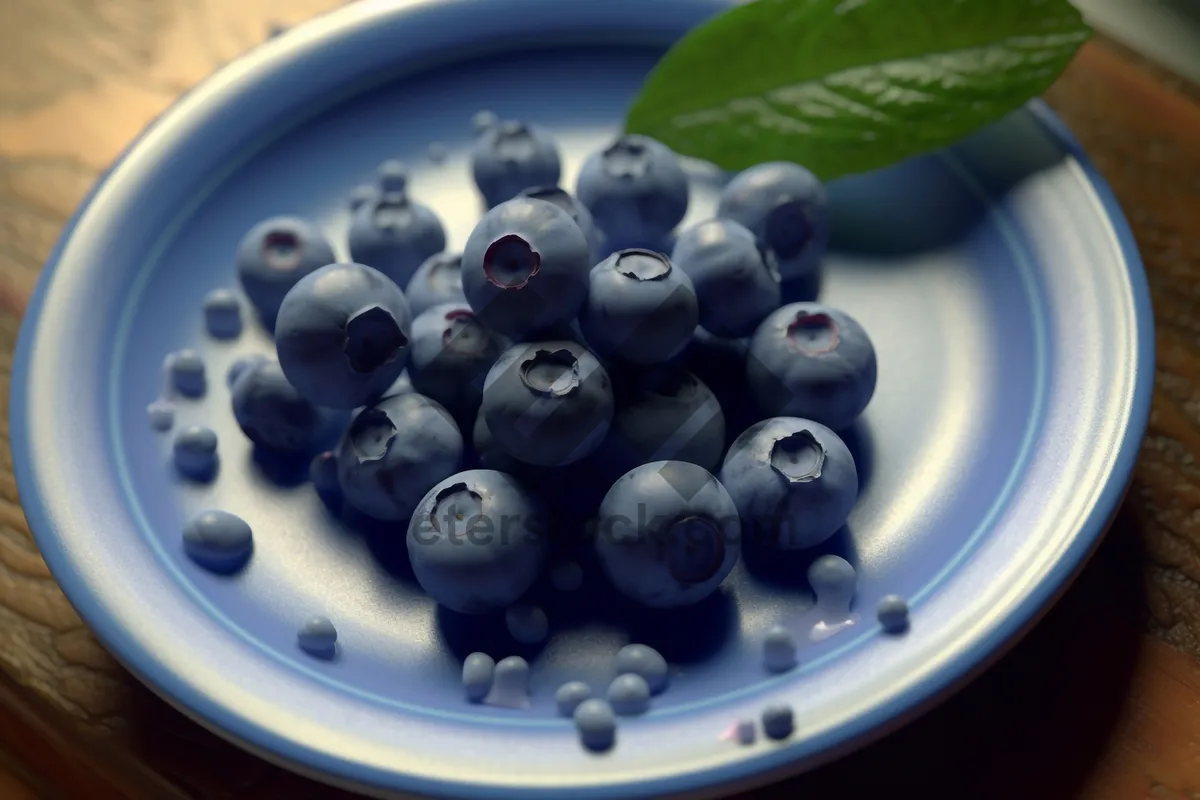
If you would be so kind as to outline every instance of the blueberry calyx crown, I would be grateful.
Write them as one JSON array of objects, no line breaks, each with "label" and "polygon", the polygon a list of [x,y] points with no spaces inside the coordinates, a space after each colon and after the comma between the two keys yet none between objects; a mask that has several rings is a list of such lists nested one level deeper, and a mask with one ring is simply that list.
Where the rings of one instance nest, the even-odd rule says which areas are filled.
[{"label": "blueberry calyx crown", "polygon": [[359,463],[381,460],[386,456],[397,433],[395,424],[386,412],[377,408],[369,408],[360,413],[354,420],[348,433],[349,439]]},{"label": "blueberry calyx crown", "polygon": [[581,383],[579,363],[574,354],[564,348],[556,351],[538,350],[530,357],[524,360],[520,367],[520,376],[523,384],[535,394],[545,397],[564,397],[576,391]]},{"label": "blueberry calyx crown", "polygon": [[452,352],[467,355],[479,354],[485,350],[490,338],[488,332],[478,321],[475,315],[469,309],[459,308],[448,311],[444,317],[445,324],[442,336],[443,347]]},{"label": "blueberry calyx crown", "polygon": [[672,273],[672,266],[670,260],[662,254],[649,250],[637,248],[633,248],[618,251],[614,269],[622,275],[640,282],[660,280],[664,279]]},{"label": "blueberry calyx crown", "polygon": [[515,121],[509,121],[500,124],[496,129],[495,140],[495,150],[501,161],[509,168],[514,168],[533,157],[536,151],[536,143],[529,126],[524,123]]},{"label": "blueberry calyx crown", "polygon": [[541,255],[523,238],[515,234],[510,234],[499,237],[489,245],[484,255],[483,271],[488,282],[497,287],[506,290],[518,290],[523,288],[538,274],[541,264]]},{"label": "blueberry calyx crown", "polygon": [[375,227],[381,230],[390,231],[396,231],[412,226],[415,217],[412,205],[407,196],[402,194],[390,194],[380,198],[374,207],[372,216]]},{"label": "blueberry calyx crown", "polygon": [[275,230],[270,232],[264,237],[262,247],[262,255],[263,261],[269,268],[282,271],[292,270],[299,266],[303,257],[303,243],[300,237],[296,232],[288,230]]},{"label": "blueberry calyx crown", "polygon": [[470,522],[482,514],[482,496],[471,488],[464,482],[457,482],[446,487],[436,494],[430,516],[430,522],[435,531],[441,532],[438,521],[446,521],[452,529],[455,522]]},{"label": "blueberry calyx crown", "polygon": [[809,430],[802,430],[777,439],[772,446],[770,454],[770,464],[773,469],[791,483],[807,483],[820,479],[827,451]]},{"label": "blueberry calyx crown", "polygon": [[380,193],[385,196],[403,196],[407,193],[408,173],[406,166],[400,161],[387,161],[380,167],[378,175],[378,185]]},{"label": "blueberry calyx crown", "polygon": [[817,356],[831,353],[837,350],[840,339],[837,322],[827,313],[812,313],[800,311],[786,327],[786,335],[789,342],[793,347],[808,356]]},{"label": "blueberry calyx crown", "polygon": [[392,314],[381,306],[371,306],[355,313],[346,323],[343,349],[352,370],[359,374],[370,374],[394,360],[409,342]]},{"label": "blueberry calyx crown", "polygon": [[602,152],[603,170],[614,178],[633,180],[643,178],[649,172],[651,163],[647,146],[642,142],[627,136],[622,136]]}]

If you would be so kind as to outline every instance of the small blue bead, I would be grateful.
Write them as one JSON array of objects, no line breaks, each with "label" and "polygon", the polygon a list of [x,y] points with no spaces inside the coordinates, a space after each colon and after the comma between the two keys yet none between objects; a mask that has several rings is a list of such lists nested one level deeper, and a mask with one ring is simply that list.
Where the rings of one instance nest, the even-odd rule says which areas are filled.
[{"label": "small blue bead", "polygon": [[668,687],[668,666],[664,657],[653,648],[640,644],[629,644],[618,651],[615,661],[615,669],[618,674],[630,674],[637,675],[644,679],[653,694],[659,694]]},{"label": "small blue bead", "polygon": [[215,472],[217,464],[217,435],[212,429],[205,426],[193,426],[183,430],[176,436],[173,446],[174,463],[181,474],[196,480],[209,480]]},{"label": "small blue bead", "polygon": [[781,673],[793,669],[797,663],[797,643],[791,632],[781,626],[774,626],[766,635],[763,645],[763,654],[764,666],[767,671],[774,673]]},{"label": "small blue bead", "polygon": [[492,657],[484,653],[476,652],[467,656],[463,663],[462,674],[462,684],[466,698],[469,702],[476,703],[482,702],[487,696],[493,684],[494,674],[496,664]]},{"label": "small blue bead", "polygon": [[645,679],[635,674],[623,674],[613,680],[607,691],[607,698],[611,707],[620,716],[632,716],[644,713],[648,710],[650,703],[650,689]]},{"label": "small blue bead", "polygon": [[592,690],[587,684],[580,681],[570,681],[560,686],[555,694],[555,701],[558,712],[561,716],[571,717],[582,703],[592,698]]},{"label": "small blue bead", "polygon": [[764,733],[771,739],[780,740],[788,738],[794,732],[794,712],[790,706],[780,705],[764,708],[761,717]]},{"label": "small blue bead", "polygon": [[170,401],[163,399],[159,399],[150,403],[147,407],[147,417],[152,429],[159,431],[167,431],[174,425],[175,413],[174,405]]},{"label": "small blue bead", "polygon": [[338,635],[335,627],[329,619],[321,616],[314,616],[305,622],[298,632],[297,637],[298,644],[304,651],[316,656],[327,657],[335,651]]},{"label": "small blue bead", "polygon": [[583,701],[574,711],[573,720],[579,734],[582,746],[589,750],[601,752],[611,749],[614,744],[617,725],[614,713],[608,702],[597,697]]},{"label": "small blue bead", "polygon": [[172,387],[182,395],[194,398],[202,397],[206,391],[205,365],[201,357],[192,350],[183,350],[168,356],[166,363],[167,370]]},{"label": "small blue bead", "polygon": [[909,609],[907,603],[903,597],[894,594],[882,597],[877,607],[877,618],[887,633],[901,633],[909,627]]},{"label": "small blue bead", "polygon": [[210,336],[219,339],[232,339],[237,337],[241,334],[243,327],[240,304],[235,294],[231,291],[223,289],[218,289],[211,292],[205,297],[203,305],[206,328]]},{"label": "small blue bead", "polygon": [[217,510],[204,510],[192,517],[183,528],[182,537],[185,551],[190,558],[200,565],[217,572],[231,572],[241,568],[249,558],[253,549],[252,530],[242,518],[228,512]]}]

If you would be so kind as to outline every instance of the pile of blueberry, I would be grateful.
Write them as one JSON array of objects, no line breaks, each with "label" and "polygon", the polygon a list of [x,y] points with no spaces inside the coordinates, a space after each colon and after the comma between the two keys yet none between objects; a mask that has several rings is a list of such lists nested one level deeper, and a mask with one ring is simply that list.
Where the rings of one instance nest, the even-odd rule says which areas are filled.
[{"label": "pile of blueberry", "polygon": [[[821,544],[843,525],[857,498],[858,477],[852,453],[840,436],[866,408],[876,384],[875,351],[864,329],[845,312],[813,302],[796,286],[812,286],[829,240],[829,212],[824,187],[808,170],[791,163],[766,163],[735,175],[721,193],[717,217],[676,233],[689,205],[689,182],[677,155],[655,140],[627,134],[586,159],[572,195],[562,188],[559,147],[541,127],[480,114],[471,162],[473,178],[488,208],[459,253],[446,251],[447,237],[436,212],[411,196],[404,165],[390,161],[350,197],[349,262],[339,263],[324,233],[300,218],[270,218],[247,232],[236,253],[240,287],[275,340],[276,356],[242,358],[229,373],[234,416],[257,448],[310,459],[333,410],[354,412],[337,448],[312,458],[312,482],[324,498],[405,529],[412,569],[426,593],[450,610],[471,614],[510,610],[535,583],[557,541],[579,537],[619,592],[645,606],[665,608],[694,604],[713,592],[733,569],[743,546],[799,550]],[[205,299],[205,315],[211,335],[232,339],[242,328],[235,294],[218,290]],[[177,437],[177,464],[199,477],[216,446],[203,429]],[[173,358],[176,386],[203,393],[192,353]],[[155,427],[171,426],[161,402],[150,408]]]}]

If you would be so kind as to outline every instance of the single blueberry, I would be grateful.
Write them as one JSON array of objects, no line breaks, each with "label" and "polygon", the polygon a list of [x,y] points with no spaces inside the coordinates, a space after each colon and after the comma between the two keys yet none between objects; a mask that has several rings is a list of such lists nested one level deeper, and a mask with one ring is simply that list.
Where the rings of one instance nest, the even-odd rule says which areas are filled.
[{"label": "single blueberry", "polygon": [[406,301],[399,287],[380,272],[362,264],[331,264],[302,279],[288,294],[280,308],[276,330],[276,349],[283,372],[299,393],[318,405],[349,410],[370,403],[382,396],[404,369],[408,359],[412,318]]},{"label": "single blueberry", "polygon": [[643,644],[629,644],[619,650],[615,659],[615,669],[618,674],[633,674],[642,677],[646,682],[652,694],[659,694],[667,688],[669,677],[668,665],[665,659],[657,650]]},{"label": "single blueberry", "polygon": [[352,420],[337,451],[338,473],[343,496],[351,506],[376,519],[408,522],[427,492],[460,469],[463,452],[463,441],[458,428],[447,411],[434,401],[415,392],[390,396],[360,411]]},{"label": "single blueberry", "polygon": [[613,710],[608,701],[598,698],[592,698],[579,703],[572,716],[583,747],[594,752],[603,752],[611,749],[615,743],[617,723]]},{"label": "single blueberry", "polygon": [[337,260],[332,246],[322,233],[304,220],[291,217],[276,217],[257,224],[242,238],[237,251],[237,267],[239,279],[244,292],[267,326],[273,328],[280,305],[291,288],[306,275]]},{"label": "single blueberry", "polygon": [[612,681],[607,690],[607,697],[610,706],[618,716],[635,716],[645,713],[650,707],[650,689],[645,679],[638,674],[625,674],[619,676]]},{"label": "single blueberry", "polygon": [[191,350],[182,350],[167,356],[165,367],[172,389],[185,397],[194,398],[201,397],[206,393],[207,384],[205,363],[199,354]]},{"label": "single blueberry", "polygon": [[885,631],[889,633],[901,633],[909,627],[909,611],[907,603],[903,597],[894,594],[885,596],[879,601],[876,612],[877,618]]},{"label": "single blueberry", "polygon": [[587,700],[592,698],[592,690],[587,684],[580,681],[571,681],[561,685],[556,691],[555,696],[556,706],[559,716],[572,717],[579,706]]},{"label": "single blueberry", "polygon": [[689,200],[688,180],[675,153],[658,141],[639,135],[623,135],[609,146],[589,156],[581,168],[576,185],[576,196],[590,211],[597,226],[616,247],[660,247],[686,214]]},{"label": "single blueberry", "polygon": [[797,663],[797,644],[793,635],[786,628],[776,625],[767,632],[763,642],[763,661],[765,669],[769,672],[776,673],[786,672],[794,668]]},{"label": "single blueberry", "polygon": [[746,368],[746,382],[764,414],[811,419],[835,430],[843,430],[856,420],[870,402],[876,386],[877,370],[875,350],[865,330],[847,313],[816,303],[794,303],[778,309],[762,323],[752,338]]},{"label": "single blueberry", "polygon": [[472,703],[480,703],[486,698],[492,688],[495,668],[495,660],[490,656],[481,652],[476,652],[468,655],[464,660],[462,670],[462,683],[466,699]]},{"label": "single blueberry", "polygon": [[175,406],[168,400],[160,398],[148,404],[146,411],[149,423],[152,429],[158,431],[166,431],[173,427],[175,418]]},{"label": "single blueberry", "polygon": [[468,305],[460,303],[435,306],[418,316],[413,323],[408,371],[414,390],[442,404],[456,420],[474,421],[481,402],[484,382],[490,369],[508,345],[505,340],[482,325]]},{"label": "single blueberry", "polygon": [[320,410],[310,401],[299,394],[286,377],[277,361],[264,357],[252,360],[237,376],[232,389],[232,405],[234,416],[245,435],[256,445],[273,451],[302,453],[310,451],[319,435],[324,419]]},{"label": "single blueberry", "polygon": [[699,224],[684,231],[676,242],[671,257],[672,262],[690,277],[698,300],[700,325],[715,336],[738,338],[751,336],[765,318],[779,307],[781,299],[780,281],[773,255],[759,246],[753,234],[739,223],[724,219],[714,219]]},{"label": "single blueberry", "polygon": [[461,279],[464,293],[473,310],[488,327],[503,335],[515,338],[567,325],[575,318],[586,297],[592,259],[586,238],[568,214],[553,204],[527,198],[518,198],[500,204],[485,214],[470,235],[464,248],[461,264]]},{"label": "single blueberry", "polygon": [[593,258],[599,253],[601,245],[600,233],[596,226],[589,210],[578,200],[567,191],[557,186],[549,185],[527,187],[516,196],[546,201],[553,204],[568,214],[578,226],[588,242]]},{"label": "single blueberry", "polygon": [[544,611],[540,607],[525,605],[518,605],[509,608],[505,615],[506,625],[510,634],[517,642],[530,645],[539,644],[547,639],[548,631],[548,620]]},{"label": "single blueberry", "polygon": [[750,426],[730,447],[719,474],[722,483],[737,506],[746,535],[757,543],[786,550],[812,547],[826,540],[844,524],[857,499],[858,477],[852,455],[842,440],[829,428],[809,420],[779,416]]},{"label": "single blueberry", "polygon": [[794,730],[794,712],[790,706],[782,705],[774,705],[766,708],[762,711],[761,720],[764,732],[768,738],[775,740],[782,740],[791,736]]},{"label": "single blueberry", "polygon": [[323,658],[328,658],[335,654],[338,635],[335,626],[328,618],[321,616],[313,616],[302,625],[297,634],[297,642],[300,648],[311,655]]},{"label": "single blueberry", "polygon": [[712,391],[693,374],[674,367],[667,367],[654,372],[636,375],[626,395],[619,399],[606,448],[607,453],[621,473],[647,462],[673,460],[691,462],[714,472],[719,468],[725,448],[725,421],[721,406]]},{"label": "single blueberry", "polygon": [[718,206],[718,216],[735,221],[751,231],[762,244],[774,254],[781,275],[785,280],[810,276],[817,270],[828,246],[831,229],[829,204],[825,188],[813,173],[801,166],[785,162],[768,162],[750,168],[736,175],[722,191]]},{"label": "single blueberry", "polygon": [[545,517],[537,501],[509,475],[491,470],[470,470],[446,478],[428,491],[418,505],[408,527],[407,547],[413,571],[422,588],[442,606],[461,613],[472,614],[495,611],[512,605],[530,588],[541,570],[549,541]]},{"label": "single blueberry", "polygon": [[182,430],[176,435],[173,445],[173,460],[178,471],[186,477],[200,481],[210,481],[215,475],[218,463],[217,450],[218,439],[215,431],[206,426],[192,426]]},{"label": "single blueberry", "polygon": [[405,296],[412,314],[416,317],[431,307],[448,303],[467,303],[463,289],[461,268],[462,264],[462,255],[458,253],[443,252],[432,256],[421,265],[410,280],[405,290]]},{"label": "single blueberry", "polygon": [[210,292],[204,297],[203,308],[206,329],[210,336],[217,339],[233,339],[241,334],[243,327],[240,304],[235,293],[225,289],[218,289]]},{"label": "single blueberry", "polygon": [[641,366],[661,364],[681,353],[693,335],[699,320],[698,303],[690,278],[664,255],[648,250],[631,249],[615,252],[590,271],[588,295],[578,322],[586,340],[600,355]]},{"label": "single blueberry", "polygon": [[737,510],[728,493],[708,471],[688,462],[660,461],[639,466],[618,479],[600,504],[598,529],[594,542],[602,567],[614,586],[626,596],[648,607],[666,608],[693,605],[714,592],[736,564],[741,548],[741,531]]},{"label": "single blueberry", "polygon": [[548,132],[538,126],[519,122],[508,121],[489,126],[478,134],[471,155],[471,165],[473,178],[487,205],[493,207],[511,199],[528,186],[557,185],[561,172],[561,163],[557,145]]},{"label": "single blueberry", "polygon": [[196,563],[208,569],[223,573],[236,571],[246,564],[253,551],[253,538],[250,526],[239,517],[228,512],[217,510],[204,510],[190,518],[183,528],[182,535],[184,551]]},{"label": "single blueberry", "polygon": [[515,345],[504,353],[489,372],[485,380],[481,410],[492,437],[508,453],[521,461],[540,466],[563,466],[579,460],[597,448],[607,433],[613,414],[613,393],[607,373],[592,354],[574,341]]},{"label": "single blueberry", "polygon": [[486,701],[492,705],[511,708],[526,708],[529,703],[529,664],[520,656],[510,656],[497,663],[493,675],[493,684]]},{"label": "single blueberry", "polygon": [[363,204],[354,213],[348,234],[349,253],[354,261],[369,265],[385,275],[399,286],[405,286],[424,261],[445,249],[447,239],[441,221],[432,209],[412,199],[405,193],[381,194]]}]

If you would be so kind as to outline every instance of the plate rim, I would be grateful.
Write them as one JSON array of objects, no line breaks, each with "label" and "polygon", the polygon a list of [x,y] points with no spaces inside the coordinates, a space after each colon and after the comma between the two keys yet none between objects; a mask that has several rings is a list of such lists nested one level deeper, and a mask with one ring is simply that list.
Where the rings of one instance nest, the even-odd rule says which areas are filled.
[{"label": "plate rim", "polygon": [[[1027,107],[1060,148],[1077,162],[1115,239],[1131,295],[1137,347],[1128,423],[1121,434],[1112,468],[1077,537],[1044,579],[986,636],[976,640],[919,685],[833,733],[818,756],[790,761],[782,766],[754,767],[762,757],[689,775],[685,782],[674,777],[654,783],[669,793],[687,791],[706,793],[764,782],[832,758],[860,746],[947,698],[1015,643],[1066,589],[1099,543],[1123,496],[1149,421],[1155,361],[1154,321],[1147,277],[1133,234],[1112,190],[1062,120],[1039,98]],[[10,388],[10,428],[14,470],[23,510],[41,552],[65,595],[96,635],[138,679],[192,719],[259,756],[321,780],[359,789],[427,791],[450,787],[420,778],[383,787],[369,778],[375,772],[350,764],[331,774],[290,756],[312,754],[252,722],[239,729],[218,725],[216,719],[240,719],[185,686],[172,685],[153,652],[110,633],[120,630],[121,622],[109,614],[102,597],[74,577],[70,558],[52,545],[62,536],[45,507],[39,483],[30,465],[34,452],[26,418],[33,337],[65,247],[96,197],[143,140],[176,114],[189,92],[181,96],[135,137],[97,178],[60,233],[26,307],[17,341]],[[459,785],[456,794],[484,797],[513,796],[507,788]],[[669,6],[719,9],[736,4],[737,0],[671,0]],[[425,2],[361,2],[354,5],[386,6],[386,14],[402,16]],[[338,17],[349,19],[344,6],[318,18],[329,33],[346,32]],[[478,4],[479,0],[443,0],[446,6],[465,7]],[[299,49],[283,40],[271,47]]]}]

